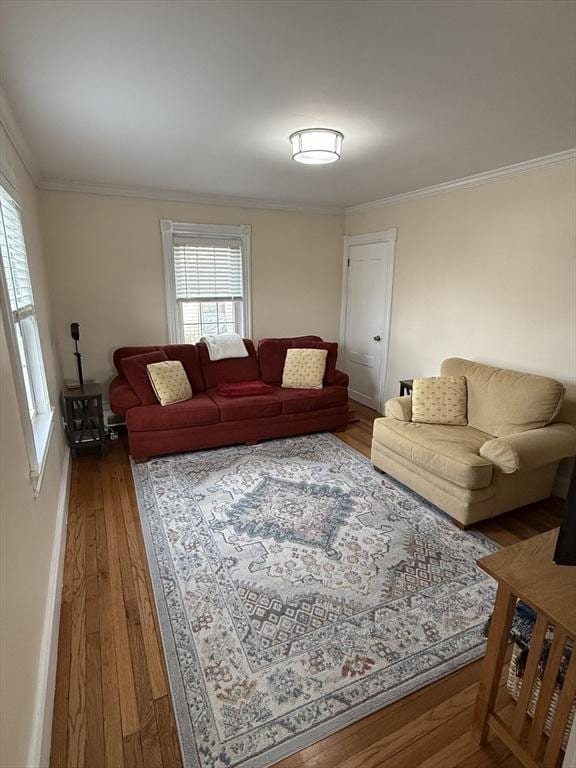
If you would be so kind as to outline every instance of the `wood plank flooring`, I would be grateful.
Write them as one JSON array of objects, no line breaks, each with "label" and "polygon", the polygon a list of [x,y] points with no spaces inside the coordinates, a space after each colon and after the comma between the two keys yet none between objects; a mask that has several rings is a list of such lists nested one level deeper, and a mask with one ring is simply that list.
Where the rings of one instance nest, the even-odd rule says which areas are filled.
[{"label": "wood plank flooring", "polygon": [[[149,574],[125,439],[110,444],[106,457],[88,454],[73,461],[58,655],[51,760],[51,768],[177,768],[182,765]],[[277,764],[279,768],[520,768],[520,764],[495,737],[481,749],[472,738],[470,729],[480,663],[475,663],[371,715]],[[551,499],[477,525],[479,529],[504,546],[558,526],[561,506],[559,499]],[[338,438],[369,456],[373,421],[378,414],[362,405],[351,403],[355,419]],[[502,685],[498,696],[504,717],[510,713],[509,698]]]}]

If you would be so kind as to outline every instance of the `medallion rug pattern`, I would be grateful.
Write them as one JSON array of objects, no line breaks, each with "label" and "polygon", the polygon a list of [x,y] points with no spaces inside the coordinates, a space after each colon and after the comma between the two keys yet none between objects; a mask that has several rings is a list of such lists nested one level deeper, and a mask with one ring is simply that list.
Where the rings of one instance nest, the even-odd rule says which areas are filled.
[{"label": "medallion rug pattern", "polygon": [[476,559],[498,548],[480,533],[462,531],[432,506],[392,480],[375,472],[368,460],[329,434],[296,438],[153,459],[133,469],[182,748],[186,768],[263,768],[479,657],[483,651],[482,629],[495,598],[493,582],[475,566]]}]

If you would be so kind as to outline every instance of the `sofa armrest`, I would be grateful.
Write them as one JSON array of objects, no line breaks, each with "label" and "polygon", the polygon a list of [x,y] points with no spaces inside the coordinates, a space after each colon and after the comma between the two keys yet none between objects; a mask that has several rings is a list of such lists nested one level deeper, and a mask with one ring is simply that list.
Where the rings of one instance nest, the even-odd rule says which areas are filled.
[{"label": "sofa armrest", "polygon": [[123,377],[118,376],[110,382],[109,391],[109,396],[110,408],[114,413],[123,417],[130,408],[140,406],[141,402],[128,383]]},{"label": "sofa armrest", "polygon": [[568,424],[556,423],[549,426],[492,439],[483,444],[479,452],[482,457],[492,462],[504,473],[512,473],[518,470],[532,469],[559,461],[562,459],[576,455],[576,429]]},{"label": "sofa armrest", "polygon": [[401,421],[411,421],[412,417],[412,400],[411,395],[393,398],[387,401],[385,405],[385,416]]},{"label": "sofa armrest", "polygon": [[336,369],[334,376],[330,384],[335,385],[348,387],[349,383],[349,378],[348,374]]}]

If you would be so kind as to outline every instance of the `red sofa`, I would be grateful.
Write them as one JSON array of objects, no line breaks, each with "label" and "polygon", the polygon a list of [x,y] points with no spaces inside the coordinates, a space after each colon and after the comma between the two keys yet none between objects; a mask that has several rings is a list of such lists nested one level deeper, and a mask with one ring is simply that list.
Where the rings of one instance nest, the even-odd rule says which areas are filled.
[{"label": "red sofa", "polygon": [[[256,349],[252,341],[245,340],[248,357],[211,362],[205,344],[138,347],[121,347],[114,352],[113,361],[119,375],[110,384],[109,398],[112,411],[125,418],[129,439],[130,453],[135,460],[145,460],[152,456],[322,431],[345,429],[348,417],[348,376],[335,368],[337,345],[332,345],[328,354],[324,386],[321,390],[295,389],[282,389],[280,385],[286,352],[289,347],[312,345],[323,340],[317,336],[288,339],[262,339]],[[123,374],[122,360],[128,357],[163,349],[169,359],[181,361],[189,378],[194,395],[191,400],[169,406],[143,405]],[[218,393],[218,384],[262,380],[272,386],[272,393],[245,397],[225,397]]]}]

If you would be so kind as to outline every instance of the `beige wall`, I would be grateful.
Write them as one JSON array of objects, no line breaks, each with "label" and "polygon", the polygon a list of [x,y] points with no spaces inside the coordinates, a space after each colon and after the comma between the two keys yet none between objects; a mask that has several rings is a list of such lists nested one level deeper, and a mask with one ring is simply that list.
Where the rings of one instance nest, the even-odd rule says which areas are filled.
[{"label": "beige wall", "polygon": [[386,394],[396,395],[398,378],[437,373],[442,357],[459,355],[554,376],[566,383],[572,397],[576,398],[576,275],[574,201],[576,193],[573,161],[512,176],[492,183],[347,215],[343,226],[342,217],[199,205],[64,192],[41,192],[41,212],[49,269],[58,279],[53,281],[54,315],[65,376],[75,376],[69,322],[80,321],[86,374],[106,381],[112,373],[111,353],[120,344],[163,343],[168,339],[159,220],[163,218],[192,222],[252,225],[253,337],[315,332],[327,338],[338,338],[341,276],[341,235],[398,227],[389,363]]},{"label": "beige wall", "polygon": [[443,357],[458,356],[554,377],[566,384],[571,398],[576,400],[576,177],[574,161],[541,168],[487,184],[346,215],[345,233],[356,234],[398,227],[387,387],[387,396],[397,395],[398,379],[436,374]]},{"label": "beige wall", "polygon": [[65,376],[75,376],[69,329],[70,321],[81,324],[81,347],[87,375],[106,381],[112,373],[111,355],[114,349],[120,345],[160,344],[168,341],[160,225],[161,218],[197,223],[252,224],[252,283],[253,337],[315,333],[329,339],[337,339],[339,322],[343,220],[341,216],[321,215],[197,205],[151,200],[62,192],[43,192],[41,206],[46,249],[51,272],[58,278],[53,281],[54,311]]},{"label": "beige wall", "polygon": [[8,157],[15,167],[23,218],[23,225],[39,319],[39,325],[51,399],[57,408],[55,425],[39,496],[35,500],[29,478],[29,468],[6,341],[5,330],[0,319],[0,454],[0,538],[1,542],[0,613],[1,617],[0,674],[0,765],[15,768],[26,766],[33,724],[33,717],[50,569],[57,530],[55,524],[64,453],[64,446],[58,411],[58,396],[61,378],[54,341],[47,280],[40,234],[36,189],[3,131],[0,135],[3,155]]}]

